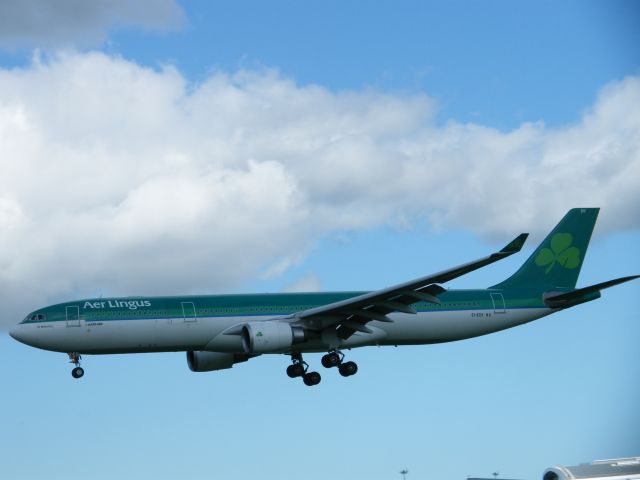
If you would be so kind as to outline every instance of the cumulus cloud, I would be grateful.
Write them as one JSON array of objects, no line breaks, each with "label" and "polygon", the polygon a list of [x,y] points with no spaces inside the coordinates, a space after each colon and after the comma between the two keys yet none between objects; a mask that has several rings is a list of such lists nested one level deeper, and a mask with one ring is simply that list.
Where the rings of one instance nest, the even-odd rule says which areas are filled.
[{"label": "cumulus cloud", "polygon": [[545,232],[567,209],[576,206],[604,206],[600,233],[640,227],[640,112],[640,77],[630,77],[607,85],[575,124],[549,129],[542,123],[525,123],[508,133],[477,124],[436,123],[434,102],[425,95],[397,95],[370,91],[337,93],[315,85],[301,86],[273,71],[216,72],[199,85],[191,85],[172,67],[154,70],[102,53],[67,53],[17,69],[0,70],[0,300],[3,325],[12,324],[25,308],[75,296],[183,292],[227,291],[260,274],[278,275],[300,260],[318,238],[327,232],[426,222],[438,228],[467,228],[482,236],[503,241],[521,231]]},{"label": "cumulus cloud", "polygon": [[185,18],[184,12],[175,0],[140,0],[136,1],[122,0],[3,0],[0,4],[0,48],[35,47],[49,48],[70,45],[96,44],[104,40],[108,30],[125,27],[140,27],[144,29],[162,31],[180,26]]},{"label": "cumulus cloud", "polygon": [[322,283],[319,277],[315,273],[311,272],[289,284],[282,290],[285,292],[317,292],[322,290]]}]

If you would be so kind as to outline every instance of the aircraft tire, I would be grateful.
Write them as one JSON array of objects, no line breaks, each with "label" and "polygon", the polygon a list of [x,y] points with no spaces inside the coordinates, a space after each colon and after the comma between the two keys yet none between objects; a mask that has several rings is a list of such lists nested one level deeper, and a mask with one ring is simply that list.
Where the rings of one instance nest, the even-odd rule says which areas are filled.
[{"label": "aircraft tire", "polygon": [[340,363],[340,357],[336,352],[332,352],[325,355],[321,358],[321,364],[326,368],[330,368],[338,366]]},{"label": "aircraft tire", "polygon": [[321,375],[317,372],[307,372],[303,377],[303,382],[308,386],[313,386],[319,384],[321,380]]},{"label": "aircraft tire", "polygon": [[84,374],[84,369],[80,367],[77,367],[73,369],[71,373],[73,377],[73,378],[77,379],[81,378]]},{"label": "aircraft tire", "polygon": [[339,372],[342,376],[346,377],[351,376],[356,374],[358,370],[358,367],[356,363],[352,361],[351,361],[343,363],[339,367]]},{"label": "aircraft tire", "polygon": [[287,375],[291,378],[294,378],[299,377],[304,375],[304,369],[303,365],[299,364],[292,364],[287,367],[286,371]]}]

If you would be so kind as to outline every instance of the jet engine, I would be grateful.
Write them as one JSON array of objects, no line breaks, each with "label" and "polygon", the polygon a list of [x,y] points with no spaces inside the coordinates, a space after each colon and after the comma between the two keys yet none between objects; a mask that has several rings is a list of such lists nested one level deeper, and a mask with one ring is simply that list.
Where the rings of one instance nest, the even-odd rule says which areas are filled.
[{"label": "jet engine", "polygon": [[249,354],[272,353],[288,349],[294,344],[300,343],[306,340],[305,330],[299,326],[292,326],[288,323],[276,321],[270,321],[266,322],[252,322],[243,326],[241,334],[243,350]]},{"label": "jet engine", "polygon": [[219,370],[231,368],[234,364],[246,361],[254,355],[201,351],[187,351],[187,361],[189,369],[194,372],[203,372]]}]

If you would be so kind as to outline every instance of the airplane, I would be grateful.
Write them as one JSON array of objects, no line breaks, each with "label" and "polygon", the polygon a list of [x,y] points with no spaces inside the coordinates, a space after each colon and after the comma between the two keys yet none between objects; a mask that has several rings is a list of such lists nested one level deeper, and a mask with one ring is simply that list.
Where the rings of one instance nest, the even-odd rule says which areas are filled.
[{"label": "airplane", "polygon": [[303,354],[320,352],[322,367],[336,369],[344,378],[357,374],[358,364],[346,360],[343,351],[359,347],[433,344],[471,338],[515,327],[568,308],[600,298],[602,290],[640,277],[632,275],[577,289],[576,283],[600,208],[574,208],[569,211],[520,268],[511,277],[486,289],[462,290],[445,289],[441,284],[505,258],[521,250],[528,234],[521,234],[499,251],[480,259],[437,273],[372,292],[292,293],[154,297],[93,298],[56,304],[32,312],[9,333],[13,338],[32,347],[69,354],[73,378],[82,378],[81,355],[185,351],[189,369],[195,373],[227,369],[263,354],[285,354],[292,359],[285,371],[290,378],[302,378],[304,384],[312,386],[320,383],[322,377],[303,360]]}]

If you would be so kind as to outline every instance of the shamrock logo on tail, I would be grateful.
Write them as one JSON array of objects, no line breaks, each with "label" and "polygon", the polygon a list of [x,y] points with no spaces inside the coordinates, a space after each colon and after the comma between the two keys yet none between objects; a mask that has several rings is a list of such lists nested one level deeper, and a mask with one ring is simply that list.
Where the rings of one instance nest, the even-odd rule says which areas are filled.
[{"label": "shamrock logo on tail", "polygon": [[544,274],[548,274],[556,263],[567,269],[575,269],[580,263],[580,250],[571,245],[573,240],[571,233],[557,233],[551,238],[550,245],[551,248],[542,248],[536,258],[535,263],[539,266],[543,267],[549,265]]}]

